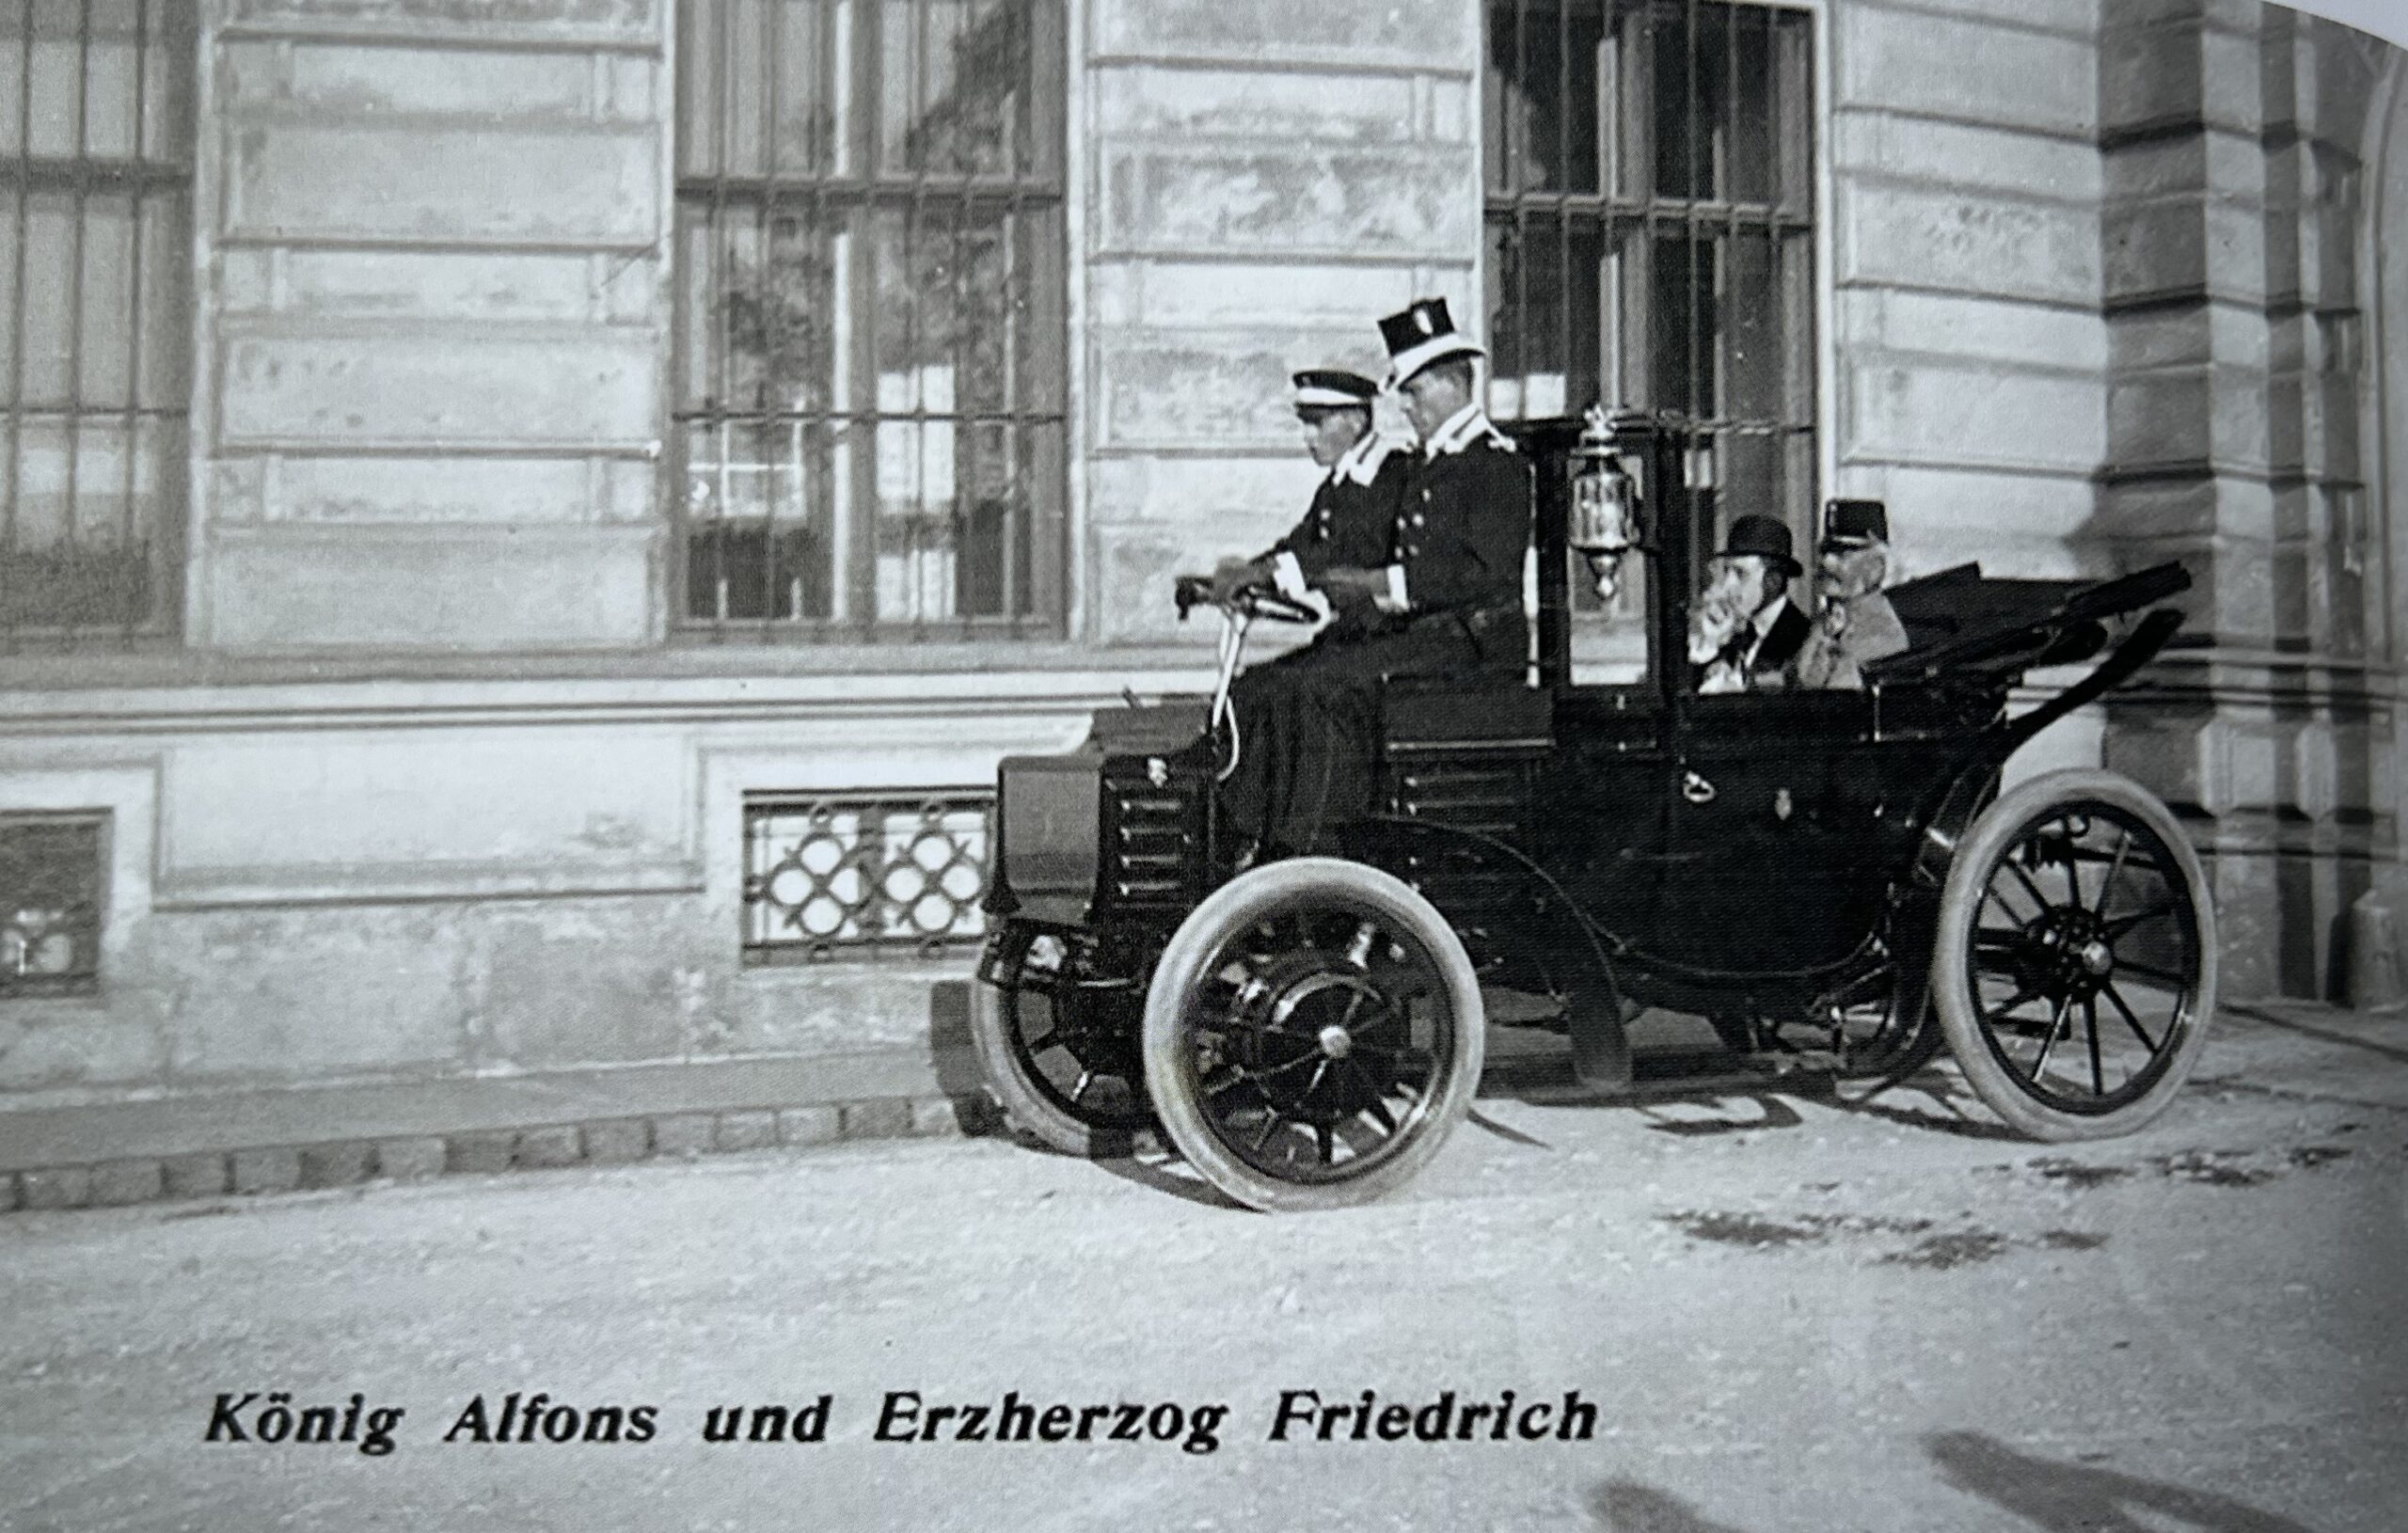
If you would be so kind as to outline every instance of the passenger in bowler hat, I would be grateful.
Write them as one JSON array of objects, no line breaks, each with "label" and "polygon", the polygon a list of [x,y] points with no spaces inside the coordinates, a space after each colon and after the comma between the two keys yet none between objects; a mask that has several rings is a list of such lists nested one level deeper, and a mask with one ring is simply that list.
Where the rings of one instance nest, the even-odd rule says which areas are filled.
[{"label": "passenger in bowler hat", "polygon": [[1884,502],[1869,499],[1833,499],[1827,504],[1824,531],[1818,546],[1815,586],[1820,605],[1810,634],[1794,663],[1797,683],[1804,687],[1861,688],[1861,666],[1909,648],[1909,639],[1881,588],[1888,574],[1889,526]]},{"label": "passenger in bowler hat", "polygon": [[1390,381],[1419,437],[1419,452],[1407,454],[1402,492],[1377,552],[1361,564],[1330,563],[1315,580],[1340,611],[1354,613],[1366,629],[1359,642],[1314,646],[1310,657],[1278,671],[1275,684],[1238,690],[1239,762],[1222,789],[1231,823],[1258,837],[1259,857],[1315,850],[1338,828],[1369,814],[1375,791],[1382,687],[1396,678],[1495,676],[1499,685],[1516,684],[1527,660],[1527,634],[1521,606],[1523,568],[1530,535],[1533,492],[1529,466],[1478,407],[1475,365],[1483,349],[1455,329],[1444,299],[1422,299],[1379,323],[1390,359]]},{"label": "passenger in bowler hat", "polygon": [[1770,516],[1750,513],[1732,521],[1723,546],[1709,561],[1706,585],[1692,608],[1688,647],[1697,690],[1706,693],[1745,690],[1785,682],[1787,667],[1804,644],[1812,624],[1788,598],[1789,583],[1803,571],[1793,552],[1793,537],[1787,525]]}]

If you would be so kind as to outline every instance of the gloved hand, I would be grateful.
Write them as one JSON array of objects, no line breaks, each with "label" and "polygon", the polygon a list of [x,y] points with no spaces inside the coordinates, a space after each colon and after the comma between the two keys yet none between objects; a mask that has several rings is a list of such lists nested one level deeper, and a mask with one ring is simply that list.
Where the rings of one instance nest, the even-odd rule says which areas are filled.
[{"label": "gloved hand", "polygon": [[1370,612],[1378,599],[1386,596],[1388,586],[1386,571],[1334,565],[1323,570],[1312,583],[1326,595],[1336,611],[1351,614]]},{"label": "gloved hand", "polygon": [[1254,561],[1227,557],[1216,565],[1212,577],[1212,593],[1215,600],[1226,602],[1246,586],[1268,582],[1270,576]]}]

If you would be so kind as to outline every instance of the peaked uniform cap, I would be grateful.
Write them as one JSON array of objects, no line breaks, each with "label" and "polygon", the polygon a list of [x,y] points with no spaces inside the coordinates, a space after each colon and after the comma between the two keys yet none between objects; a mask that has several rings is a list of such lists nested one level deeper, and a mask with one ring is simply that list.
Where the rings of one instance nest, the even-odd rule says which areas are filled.
[{"label": "peaked uniform cap", "polygon": [[1802,567],[1794,556],[1792,533],[1786,524],[1769,516],[1752,514],[1735,518],[1727,532],[1724,545],[1718,558],[1751,556],[1764,559],[1792,578],[1802,573]]},{"label": "peaked uniform cap", "polygon": [[1299,410],[1343,408],[1370,408],[1379,388],[1374,380],[1350,371],[1339,369],[1309,369],[1294,372],[1292,381],[1296,395],[1295,407]]},{"label": "peaked uniform cap", "polygon": [[1418,299],[1406,308],[1379,322],[1380,330],[1390,356],[1389,387],[1399,387],[1433,363],[1459,356],[1481,356],[1486,354],[1479,344],[1455,330],[1444,298]]},{"label": "peaked uniform cap", "polygon": [[1827,502],[1823,542],[1838,544],[1855,544],[1889,541],[1889,531],[1885,502],[1877,499],[1837,498]]}]

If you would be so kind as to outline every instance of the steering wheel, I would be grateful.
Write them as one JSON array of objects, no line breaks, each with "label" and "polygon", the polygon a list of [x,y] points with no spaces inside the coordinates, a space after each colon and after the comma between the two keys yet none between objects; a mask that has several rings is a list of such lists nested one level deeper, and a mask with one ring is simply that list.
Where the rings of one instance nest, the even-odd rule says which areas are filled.
[{"label": "steering wheel", "polygon": [[1307,624],[1320,623],[1323,613],[1272,586],[1256,583],[1240,588],[1232,599],[1234,604],[1259,617],[1285,623]]}]

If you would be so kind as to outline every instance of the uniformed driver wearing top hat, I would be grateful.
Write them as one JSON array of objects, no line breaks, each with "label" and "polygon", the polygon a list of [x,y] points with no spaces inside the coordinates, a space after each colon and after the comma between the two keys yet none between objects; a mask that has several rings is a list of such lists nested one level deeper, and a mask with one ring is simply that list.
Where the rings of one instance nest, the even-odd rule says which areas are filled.
[{"label": "uniformed driver wearing top hat", "polygon": [[1530,537],[1533,492],[1530,469],[1477,404],[1475,362],[1484,350],[1455,329],[1444,299],[1428,298],[1379,322],[1395,387],[1420,439],[1376,563],[1325,565],[1315,581],[1341,613],[1353,613],[1366,627],[1359,641],[1320,647],[1260,692],[1239,692],[1240,766],[1224,784],[1223,804],[1235,827],[1258,836],[1263,855],[1312,851],[1336,829],[1369,814],[1375,786],[1382,684],[1399,678],[1494,675],[1498,686],[1516,685],[1527,660],[1527,634],[1521,604],[1524,562]]}]

